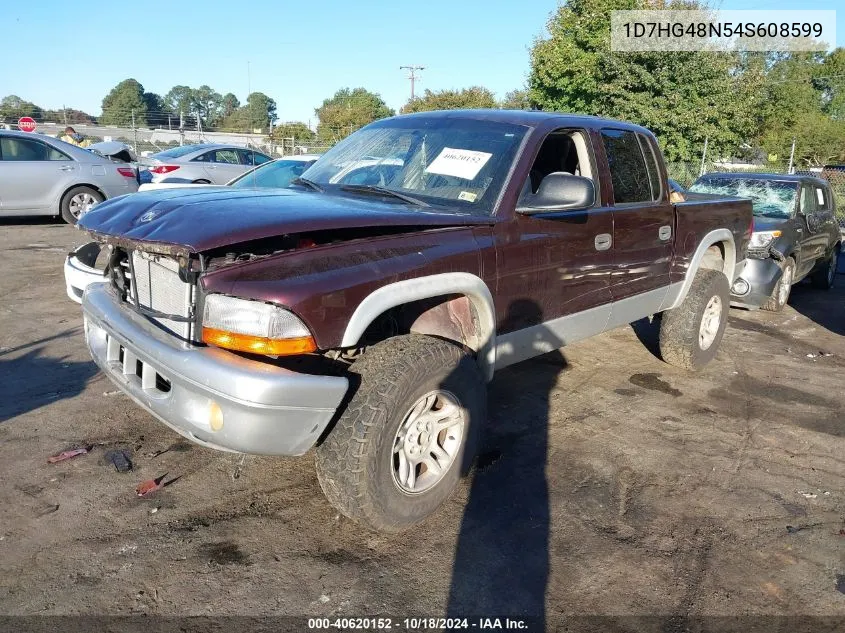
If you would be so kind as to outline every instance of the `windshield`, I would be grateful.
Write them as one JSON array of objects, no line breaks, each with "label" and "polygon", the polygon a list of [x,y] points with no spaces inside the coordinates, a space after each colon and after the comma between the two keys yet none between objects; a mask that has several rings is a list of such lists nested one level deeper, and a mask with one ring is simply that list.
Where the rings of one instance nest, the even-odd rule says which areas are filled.
[{"label": "windshield", "polygon": [[185,145],[183,146],[177,147],[154,154],[152,157],[160,159],[167,159],[178,158],[187,154],[198,151],[201,147],[194,145]]},{"label": "windshield", "polygon": [[766,179],[742,178],[714,178],[702,177],[690,187],[690,191],[698,193],[718,194],[751,199],[753,204],[753,215],[758,216],[780,218],[788,218],[792,216],[794,210],[798,188],[798,182],[770,180]]},{"label": "windshield", "polygon": [[[326,191],[341,190],[352,185],[382,188],[423,201],[432,206],[426,211],[490,215],[527,128],[512,124],[456,118],[412,116],[389,119],[372,124],[350,136],[329,151],[304,173],[303,177],[323,187]],[[355,194],[350,186],[349,195]]]},{"label": "windshield", "polygon": [[231,182],[230,186],[241,189],[260,188],[283,188],[288,187],[293,179],[301,175],[314,161],[310,160],[288,160],[280,159],[260,166],[240,176]]}]

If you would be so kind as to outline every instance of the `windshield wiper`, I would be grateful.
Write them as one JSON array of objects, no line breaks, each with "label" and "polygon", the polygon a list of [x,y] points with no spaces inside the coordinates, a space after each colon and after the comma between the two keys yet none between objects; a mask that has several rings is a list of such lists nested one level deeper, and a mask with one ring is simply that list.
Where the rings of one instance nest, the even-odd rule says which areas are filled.
[{"label": "windshield wiper", "polygon": [[315,191],[320,192],[324,192],[323,187],[316,183],[308,179],[301,177],[297,177],[290,182],[293,184],[305,186]]},{"label": "windshield wiper", "polygon": [[400,193],[384,187],[372,185],[349,184],[340,186],[339,189],[350,192],[375,195],[392,197],[418,207],[430,207],[429,204],[417,198],[404,194]]}]

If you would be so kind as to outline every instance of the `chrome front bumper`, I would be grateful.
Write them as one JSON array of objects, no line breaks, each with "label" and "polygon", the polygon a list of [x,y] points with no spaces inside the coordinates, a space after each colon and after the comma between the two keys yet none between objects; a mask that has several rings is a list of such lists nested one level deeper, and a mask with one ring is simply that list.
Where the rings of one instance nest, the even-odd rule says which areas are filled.
[{"label": "chrome front bumper", "polygon": [[105,283],[88,286],[83,298],[86,340],[93,359],[106,375],[141,406],[181,435],[199,444],[220,450],[269,455],[302,455],[314,445],[329,423],[348,389],[348,380],[342,377],[301,374],[262,362],[250,360],[224,350],[187,344],[166,333],[140,315],[121,305]]}]

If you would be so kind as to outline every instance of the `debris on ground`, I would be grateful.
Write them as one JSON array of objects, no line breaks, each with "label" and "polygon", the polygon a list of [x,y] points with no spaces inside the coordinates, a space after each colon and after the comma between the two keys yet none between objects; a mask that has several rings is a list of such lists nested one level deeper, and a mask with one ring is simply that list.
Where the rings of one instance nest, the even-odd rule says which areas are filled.
[{"label": "debris on ground", "polygon": [[799,494],[808,499],[815,499],[817,498],[817,494],[809,492],[798,491],[798,495]]},{"label": "debris on ground", "polygon": [[[319,602],[323,604],[327,603],[330,601],[330,597],[326,595],[321,595],[319,598]],[[843,577],[844,578],[845,580],[845,577]]]},{"label": "debris on ground", "polygon": [[57,463],[80,455],[84,455],[90,452],[92,446],[87,446],[66,450],[56,455],[54,455],[48,458],[48,463]]},{"label": "debris on ground", "polygon": [[837,574],[836,579],[836,590],[841,593],[845,594],[845,574]]},{"label": "debris on ground", "polygon": [[243,471],[244,465],[248,454],[243,454],[240,459],[235,468],[232,474],[232,481],[239,479]]},{"label": "debris on ground", "polygon": [[806,354],[806,357],[809,358],[813,359],[816,358],[816,355],[811,353]]},{"label": "debris on ground", "polygon": [[39,517],[56,512],[60,508],[59,504],[51,504],[44,506],[41,510],[37,512],[37,516]]},{"label": "debris on ground", "polygon": [[823,523],[815,523],[813,524],[808,524],[795,526],[787,525],[786,529],[788,533],[793,534],[801,531],[818,527],[823,525]]},{"label": "debris on ground", "polygon": [[114,466],[117,472],[128,472],[132,470],[133,466],[130,457],[130,452],[126,449],[116,449],[118,450],[113,450],[106,453],[106,460]]},{"label": "debris on ground", "polygon": [[114,391],[109,391],[103,392],[103,396],[108,397],[115,395],[117,395],[121,393],[121,391],[117,390],[112,390]]},{"label": "debris on ground", "polygon": [[146,497],[163,488],[170,485],[179,479],[181,477],[176,477],[168,481],[164,481],[168,474],[167,472],[159,477],[141,482],[136,488],[136,494],[140,497]]}]

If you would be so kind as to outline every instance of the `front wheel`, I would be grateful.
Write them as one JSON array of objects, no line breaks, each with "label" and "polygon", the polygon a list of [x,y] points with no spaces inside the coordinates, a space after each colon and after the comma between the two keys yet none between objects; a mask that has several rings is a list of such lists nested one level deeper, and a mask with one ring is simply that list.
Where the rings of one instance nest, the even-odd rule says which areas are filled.
[{"label": "front wheel", "polygon": [[690,370],[698,370],[715,357],[726,327],[729,305],[729,294],[730,290],[727,278],[720,270],[700,269],[696,274],[689,291],[682,304],[677,307],[662,313],[659,337],[659,345],[662,359],[669,364]]},{"label": "front wheel", "polygon": [[63,196],[60,205],[60,212],[64,220],[71,225],[75,225],[82,216],[105,199],[101,193],[91,187],[83,186],[79,186],[71,189]]},{"label": "front wheel", "polygon": [[787,257],[784,261],[781,277],[773,290],[772,295],[761,307],[764,310],[775,312],[781,312],[788,301],[794,277],[795,265],[795,260],[791,257]]},{"label": "front wheel", "polygon": [[316,452],[316,466],[319,483],[330,503],[347,517],[378,531],[398,532],[418,524],[435,511],[451,494],[472,456],[473,436],[486,415],[486,385],[477,363],[458,346],[437,338],[421,335],[407,335],[389,339],[368,349],[350,370],[358,383],[356,391],[335,426]]}]

